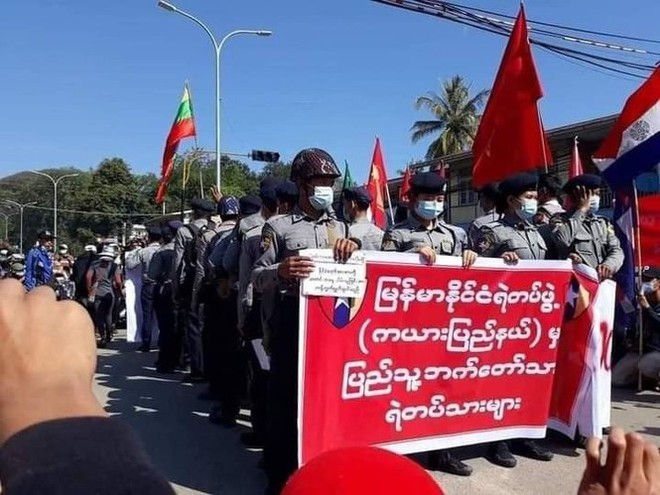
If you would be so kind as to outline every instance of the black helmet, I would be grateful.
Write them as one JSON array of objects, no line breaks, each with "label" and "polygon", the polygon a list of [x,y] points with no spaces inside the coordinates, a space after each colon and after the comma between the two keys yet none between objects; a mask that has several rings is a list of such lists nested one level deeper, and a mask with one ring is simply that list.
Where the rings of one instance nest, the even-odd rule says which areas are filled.
[{"label": "black helmet", "polygon": [[292,163],[290,178],[293,182],[299,179],[306,179],[314,177],[329,177],[334,179],[340,177],[341,173],[338,168],[334,160],[329,153],[323,150],[315,148],[301,150],[295,157]]},{"label": "black helmet", "polygon": [[54,239],[53,233],[48,230],[40,230],[38,233],[38,240]]}]

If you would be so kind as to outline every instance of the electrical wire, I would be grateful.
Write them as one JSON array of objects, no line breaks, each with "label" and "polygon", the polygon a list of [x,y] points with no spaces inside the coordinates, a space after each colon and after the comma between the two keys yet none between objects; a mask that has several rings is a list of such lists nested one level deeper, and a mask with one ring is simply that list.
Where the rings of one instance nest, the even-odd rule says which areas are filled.
[{"label": "electrical wire", "polygon": [[[106,216],[129,217],[146,217],[153,218],[162,216],[162,213],[157,214],[151,213],[135,213],[113,212],[86,211],[80,210],[76,210],[57,208],[58,213],[62,212],[67,213],[80,214],[91,215]],[[26,204],[25,209],[32,209],[50,211],[54,211],[54,208],[48,207],[42,207],[33,205],[27,206]]]},{"label": "electrical wire", "polygon": [[[439,0],[374,0],[376,2],[440,18],[502,36],[509,36],[512,29],[512,24],[498,19],[491,19],[475,14],[469,10],[481,11],[484,9],[475,9]],[[608,71],[613,75],[632,77],[638,79],[647,77],[649,72],[654,69],[654,65],[612,57],[608,57],[543,41],[530,37],[530,42],[551,53],[578,64],[591,66],[587,68]],[[568,36],[563,33],[556,33],[542,29],[543,33],[538,34],[558,38],[564,41],[575,41],[588,48],[607,48],[608,44],[595,40],[586,40]],[[660,52],[652,52],[609,44],[610,47],[628,55],[633,54],[638,57],[659,54]],[[485,11],[490,14],[500,15],[496,13]]]}]

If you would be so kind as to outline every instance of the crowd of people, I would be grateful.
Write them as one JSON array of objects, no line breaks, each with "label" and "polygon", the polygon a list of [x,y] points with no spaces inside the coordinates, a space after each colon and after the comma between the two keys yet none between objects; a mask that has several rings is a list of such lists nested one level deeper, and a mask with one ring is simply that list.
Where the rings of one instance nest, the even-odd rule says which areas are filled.
[{"label": "crowd of people", "polygon": [[[167,374],[184,370],[187,383],[209,383],[199,398],[215,402],[209,421],[230,428],[236,425],[241,403],[250,400],[253,430],[240,438],[247,447],[264,447],[263,465],[269,480],[268,493],[279,493],[297,467],[298,283],[313,271],[313,261],[299,254],[307,248],[331,248],[339,261],[346,261],[356,249],[416,253],[429,265],[440,255],[461,257],[464,266],[469,267],[480,257],[501,258],[512,265],[521,260],[569,259],[592,267],[602,280],[614,277],[624,264],[624,254],[609,219],[598,215],[602,182],[599,176],[586,174],[575,177],[562,185],[555,175],[518,174],[479,190],[479,203],[484,213],[466,229],[446,223],[447,181],[433,171],[413,175],[408,201],[397,213],[398,222],[383,231],[370,221],[369,212],[373,199],[364,186],[343,190],[339,204],[335,202],[333,186],[341,174],[331,155],[320,149],[304,149],[293,159],[290,180],[265,179],[257,194],[238,198],[213,190],[213,200],[197,198],[191,202],[192,220],[186,224],[176,221],[150,227],[146,239],[132,239],[123,250],[112,238],[87,247],[74,262],[63,245],[53,257],[53,236],[43,231],[20,271],[17,260],[0,250],[11,275],[15,270],[27,289],[53,282],[56,265],[75,286],[74,297],[86,307],[94,322],[99,347],[109,344],[121,313],[126,272],[140,270],[138,351],[149,352],[158,344],[157,372]],[[640,370],[654,388],[660,380],[660,271],[650,267],[644,273],[645,283],[637,295],[644,314],[645,355],[630,351],[617,363],[612,374],[615,384],[627,384]],[[552,453],[534,440],[521,439],[488,445],[487,456],[494,464],[509,468],[516,467],[515,454],[550,462]],[[468,477],[473,469],[453,455],[452,449],[430,453],[429,468]],[[269,366],[264,366],[262,351],[269,357]]]}]

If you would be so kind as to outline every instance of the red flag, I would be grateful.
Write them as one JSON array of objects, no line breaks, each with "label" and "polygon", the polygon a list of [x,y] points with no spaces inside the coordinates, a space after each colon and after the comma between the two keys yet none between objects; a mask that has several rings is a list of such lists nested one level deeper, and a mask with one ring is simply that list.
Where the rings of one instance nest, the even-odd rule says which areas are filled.
[{"label": "red flag", "polygon": [[443,179],[447,179],[446,168],[447,168],[445,163],[444,162],[440,162],[436,167],[434,170],[438,176],[442,178]]},{"label": "red flag", "polygon": [[184,89],[184,93],[177,114],[167,139],[163,157],[161,176],[156,194],[155,202],[160,205],[165,197],[168,185],[171,179],[174,167],[174,158],[180,142],[183,138],[196,136],[196,132],[191,98],[189,89],[187,83]]},{"label": "red flag", "polygon": [[403,181],[399,193],[399,203],[407,203],[409,200],[408,196],[411,188],[411,174],[410,167],[408,166],[403,177]]},{"label": "red flag", "polygon": [[547,164],[552,157],[539,114],[537,102],[544,95],[533,59],[528,36],[524,7],[521,6],[498,72],[472,148],[474,157],[473,176],[473,186],[478,189],[489,183],[500,181],[516,173],[532,170]]},{"label": "red flag", "polygon": [[371,207],[372,211],[373,220],[376,225],[383,229],[387,227],[387,219],[386,215],[384,193],[387,186],[387,176],[381,149],[379,138],[376,138],[376,142],[371,164],[371,167],[368,181],[367,188],[373,200]]},{"label": "red flag", "polygon": [[578,143],[578,139],[576,136],[574,139],[574,145],[571,160],[569,172],[569,179],[583,174],[583,169],[581,159],[579,153]]}]

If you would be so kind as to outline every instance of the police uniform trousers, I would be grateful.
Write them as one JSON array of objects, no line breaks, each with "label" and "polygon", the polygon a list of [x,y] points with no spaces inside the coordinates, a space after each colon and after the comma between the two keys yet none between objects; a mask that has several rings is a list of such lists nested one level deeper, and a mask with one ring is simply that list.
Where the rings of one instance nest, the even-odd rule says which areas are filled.
[{"label": "police uniform trousers", "polygon": [[190,372],[191,376],[201,378],[204,376],[203,348],[202,333],[202,328],[203,306],[198,303],[193,303],[189,300],[182,303],[182,307],[185,308],[185,345],[190,365]]},{"label": "police uniform trousers", "polygon": [[177,321],[176,312],[172,300],[172,287],[170,282],[157,285],[154,294],[154,308],[158,324],[160,329],[158,367],[167,371],[173,371],[180,363],[182,351],[182,335]]},{"label": "police uniform trousers", "polygon": [[265,467],[269,483],[269,488],[272,493],[278,493],[298,466],[297,457],[297,394],[298,384],[297,380],[298,356],[298,325],[299,303],[297,297],[282,295],[276,303],[272,322],[271,355],[271,369],[268,387],[268,400],[267,405],[268,415],[267,434],[264,452]]},{"label": "police uniform trousers", "polygon": [[153,325],[154,305],[154,300],[155,284],[153,283],[143,282],[140,295],[143,315],[142,320],[142,327],[140,333],[141,341],[144,346],[150,346],[151,342]]},{"label": "police uniform trousers", "polygon": [[205,338],[205,347],[206,369],[210,384],[211,392],[216,393],[221,403],[221,414],[224,419],[236,419],[240,409],[240,402],[245,389],[245,369],[243,352],[241,348],[241,340],[237,326],[237,291],[231,290],[226,298],[221,298],[214,292],[212,304],[206,304],[207,309],[204,334]]},{"label": "police uniform trousers", "polygon": [[266,437],[267,419],[267,400],[269,372],[262,369],[254,347],[251,342],[255,339],[263,339],[263,334],[261,312],[261,299],[255,294],[252,306],[246,316],[244,327],[245,338],[247,342],[246,347],[246,353],[248,357],[249,369],[249,393],[251,405],[251,419],[253,431],[257,438],[264,442]]}]

